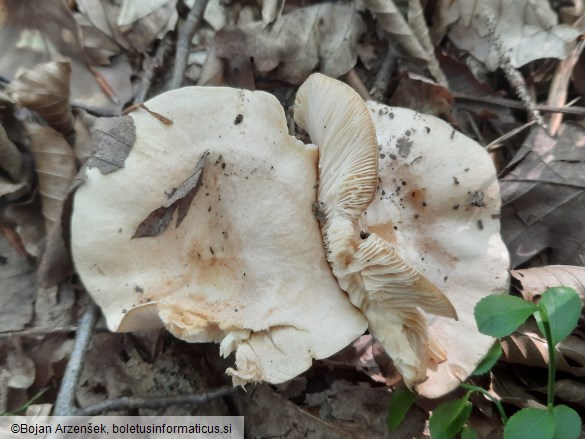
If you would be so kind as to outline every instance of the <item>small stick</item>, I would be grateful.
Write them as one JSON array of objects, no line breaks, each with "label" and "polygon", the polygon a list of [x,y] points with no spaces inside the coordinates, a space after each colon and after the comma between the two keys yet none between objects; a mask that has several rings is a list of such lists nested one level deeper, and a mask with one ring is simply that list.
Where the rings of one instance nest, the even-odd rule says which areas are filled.
[{"label": "small stick", "polygon": [[187,60],[191,41],[196,31],[200,24],[209,0],[197,0],[193,7],[189,13],[186,21],[179,31],[179,36],[177,43],[175,58],[175,64],[173,73],[169,88],[172,90],[180,87],[182,83],[187,64]]},{"label": "small stick", "polygon": [[234,393],[239,387],[225,386],[204,393],[168,396],[146,397],[125,397],[104,401],[78,410],[74,415],[81,416],[91,416],[107,412],[140,409],[160,409],[179,404],[189,404],[193,405],[200,404]]},{"label": "small stick", "polygon": [[488,28],[488,35],[492,48],[499,57],[498,62],[511,86],[515,89],[516,93],[524,104],[527,110],[539,126],[544,126],[544,121],[527,89],[525,80],[519,71],[514,68],[509,57],[506,52],[496,28],[496,18],[487,16],[486,20]]},{"label": "small stick", "polygon": [[504,142],[519,133],[523,131],[527,128],[537,123],[533,120],[528,122],[504,134],[491,142],[484,148],[489,152],[495,151],[497,149],[501,148],[504,144]]},{"label": "small stick", "polygon": [[[515,100],[501,97],[489,96],[474,96],[458,93],[453,93],[454,98],[457,100],[462,100],[482,102],[522,110],[528,111],[528,110],[523,103]],[[534,108],[540,111],[547,112],[557,112],[569,114],[581,115],[581,116],[585,115],[585,108],[581,107],[568,106],[560,107],[554,107],[535,103]]]},{"label": "small stick", "polygon": [[[566,103],[567,95],[567,91],[572,73],[576,65],[585,46],[585,39],[581,39],[571,51],[567,57],[559,62],[552,81],[549,96],[547,100],[547,104],[553,106],[562,106]],[[549,118],[549,135],[555,136],[562,123],[563,117],[563,113],[552,113]]]},{"label": "small stick", "polygon": [[[78,331],[78,325],[67,325],[69,326],[45,327],[33,328],[21,330],[13,331],[0,332],[0,340],[4,339],[8,339],[18,337],[18,338],[33,337],[45,336],[57,334],[65,334]],[[107,331],[107,328],[101,326],[94,329],[97,331]]]},{"label": "small stick", "polygon": [[65,371],[57,397],[54,408],[53,416],[67,416],[74,415],[77,410],[75,404],[75,396],[85,357],[90,343],[94,327],[97,321],[98,315],[98,308],[91,300],[86,310],[79,322],[73,350]]},{"label": "small stick", "polygon": [[370,91],[370,93],[375,100],[382,101],[384,98],[388,89],[397,59],[396,54],[393,48],[389,48],[381,63],[374,80],[374,83]]},{"label": "small stick", "polygon": [[135,102],[140,103],[144,102],[151,86],[155,74],[163,65],[166,53],[170,47],[170,40],[167,36],[160,41],[154,56],[147,60],[147,66],[143,76],[135,98]]}]

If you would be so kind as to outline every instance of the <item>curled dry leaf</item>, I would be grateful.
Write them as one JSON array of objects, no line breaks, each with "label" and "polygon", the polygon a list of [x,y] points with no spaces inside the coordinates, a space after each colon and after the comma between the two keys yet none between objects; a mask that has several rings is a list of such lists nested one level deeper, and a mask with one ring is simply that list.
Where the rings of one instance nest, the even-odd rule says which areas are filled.
[{"label": "curled dry leaf", "polygon": [[46,229],[48,233],[55,225],[60,223],[63,204],[70,190],[72,182],[77,172],[75,157],[72,149],[61,134],[51,128],[28,122],[25,127],[30,140],[35,163],[35,167],[39,178],[39,188],[41,196],[43,217],[45,217]]},{"label": "curled dry leaf", "polygon": [[365,0],[364,2],[369,9],[374,13],[381,27],[395,39],[409,55],[426,61],[430,72],[438,83],[446,86],[446,79],[440,67],[434,52],[434,48],[429,36],[429,31],[423,16],[423,12],[419,0],[408,0],[408,23],[392,0]]},{"label": "curled dry leaf", "polygon": [[[547,342],[543,335],[539,332],[535,323],[531,320],[522,326],[510,336],[502,339],[501,343],[503,351],[502,360],[510,363],[519,364],[535,367],[546,368],[549,360]],[[557,370],[569,373],[579,377],[585,377],[585,340],[576,334],[568,337],[556,346],[557,356]]]},{"label": "curled dry leaf", "polygon": [[[217,33],[212,44],[215,56],[227,61],[231,69],[250,69],[250,60],[253,59],[254,67],[261,75],[274,71],[276,78],[295,84],[302,83],[318,65],[321,72],[329,76],[338,77],[350,71],[357,61],[356,47],[357,42],[364,30],[364,25],[355,5],[348,5],[329,3],[322,4],[299,9],[289,14],[282,15],[271,27],[266,28],[263,22],[254,22],[240,27],[228,26]],[[202,75],[199,82],[205,84],[209,78]],[[209,58],[205,64],[218,61]]]},{"label": "curled dry leaf", "polygon": [[511,270],[511,274],[521,285],[520,291],[525,299],[531,301],[536,301],[545,290],[551,287],[561,286],[573,288],[579,295],[583,303],[585,303],[585,268],[583,267],[560,265],[550,265],[552,266],[536,267],[519,270]]},{"label": "curled dry leaf", "polygon": [[24,72],[10,84],[7,90],[8,94],[20,105],[38,113],[48,124],[63,135],[67,135],[73,130],[74,121],[70,103],[70,90],[71,68],[69,62],[53,62],[45,64],[37,65],[32,69]]},{"label": "curled dry leaf", "polygon": [[434,40],[438,41],[446,32],[451,41],[460,49],[471,53],[475,58],[484,63],[490,71],[494,71],[500,67],[502,61],[498,57],[497,51],[492,50],[491,33],[495,33],[495,37],[505,53],[509,56],[511,64],[515,67],[520,67],[534,60],[545,58],[565,58],[581,32],[577,29],[564,25],[558,25],[558,17],[548,0],[516,0],[512,1],[502,0],[442,0],[438,6],[438,12],[433,31]]},{"label": "curled dry leaf", "polygon": [[502,210],[502,234],[511,254],[513,266],[518,266],[543,251],[549,252],[548,264],[585,265],[585,128],[577,124],[568,122],[562,125],[556,138],[551,137],[541,128],[534,128],[509,165],[500,181],[504,206]]}]

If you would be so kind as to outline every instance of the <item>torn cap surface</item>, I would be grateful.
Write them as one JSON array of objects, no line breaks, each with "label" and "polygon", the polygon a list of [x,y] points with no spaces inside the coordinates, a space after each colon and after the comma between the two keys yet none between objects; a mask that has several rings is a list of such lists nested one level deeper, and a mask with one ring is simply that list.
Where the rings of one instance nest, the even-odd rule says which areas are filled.
[{"label": "torn cap surface", "polygon": [[[228,370],[236,383],[265,380],[274,383],[286,381],[309,368],[313,358],[324,358],[342,349],[366,329],[366,321],[336,283],[326,260],[318,224],[310,208],[315,199],[317,151],[289,136],[282,107],[274,97],[265,93],[223,88],[190,87],[166,93],[146,102],[149,109],[173,121],[172,125],[165,125],[141,109],[130,114],[136,129],[136,141],[121,169],[104,176],[97,168],[87,169],[87,180],[76,193],[72,226],[72,248],[76,266],[87,289],[101,307],[111,330],[130,330],[163,324],[177,337],[192,342],[220,341],[223,356],[236,351],[236,368]],[[181,223],[177,227],[175,211],[163,232],[155,236],[133,237],[138,227],[158,209],[166,216],[165,202],[188,181],[206,151],[209,151],[198,188]]]}]

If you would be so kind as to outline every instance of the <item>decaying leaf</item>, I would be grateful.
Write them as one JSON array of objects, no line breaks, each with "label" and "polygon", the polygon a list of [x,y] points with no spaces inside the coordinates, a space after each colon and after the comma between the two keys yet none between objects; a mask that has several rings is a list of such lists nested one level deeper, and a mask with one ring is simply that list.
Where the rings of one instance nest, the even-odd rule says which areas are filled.
[{"label": "decaying leaf", "polygon": [[53,62],[45,64],[37,65],[32,69],[26,71],[10,84],[6,92],[20,105],[38,113],[48,124],[63,135],[67,135],[73,130],[74,122],[70,104],[70,93],[71,65],[66,62]]},{"label": "decaying leaf", "polygon": [[419,0],[408,0],[408,23],[392,0],[365,0],[365,4],[375,15],[381,27],[387,32],[404,48],[409,55],[426,61],[429,69],[436,81],[443,85],[446,85],[446,79],[439,65],[434,53],[434,48],[429,36],[429,31],[423,16],[423,12]]},{"label": "decaying leaf", "polygon": [[21,330],[31,321],[33,314],[33,304],[36,294],[36,275],[34,266],[28,261],[26,257],[20,255],[0,233],[0,331],[10,331]]},{"label": "decaying leaf", "polygon": [[34,363],[22,350],[20,343],[16,343],[15,349],[9,350],[8,353],[6,363],[6,367],[9,373],[8,383],[8,387],[16,389],[28,389],[33,383],[35,379],[35,367]]},{"label": "decaying leaf", "polygon": [[136,135],[134,123],[131,117],[127,116],[123,116],[115,118],[101,118],[96,121],[91,131],[97,148],[88,160],[87,164],[88,168],[97,167],[102,174],[108,174],[124,167],[124,162],[128,156],[136,140]]},{"label": "decaying leaf", "polygon": [[[262,75],[273,71],[276,78],[295,84],[302,82],[319,65],[319,71],[329,76],[338,77],[350,71],[357,61],[356,46],[364,28],[363,22],[354,5],[324,3],[322,4],[299,9],[289,14],[283,15],[269,28],[265,28],[264,22],[254,22],[240,27],[228,26],[218,32],[212,44],[217,57],[227,60],[231,69],[242,69],[249,68],[251,59],[256,70]],[[207,78],[201,78],[199,83],[205,83]]]},{"label": "decaying leaf", "polygon": [[71,147],[65,140],[63,136],[52,128],[26,122],[25,126],[30,140],[35,161],[35,166],[39,180],[39,186],[42,203],[42,210],[46,223],[46,230],[50,231],[55,225],[60,223],[63,204],[70,190],[71,184],[77,172],[75,157]]},{"label": "decaying leaf", "polygon": [[57,57],[68,57],[84,62],[85,56],[81,43],[80,31],[66,3],[61,0],[49,0],[36,4],[11,0],[3,0],[0,4],[0,52],[2,56],[0,60],[0,71],[8,77],[15,77],[19,68],[31,68],[35,65],[53,60]]},{"label": "decaying leaf", "polygon": [[550,251],[548,264],[585,265],[585,129],[580,125],[568,122],[562,125],[556,138],[551,138],[542,128],[535,128],[506,169],[506,174],[500,181],[504,206],[502,213],[502,234],[511,254],[513,266],[518,266],[543,251]]},{"label": "decaying leaf", "polygon": [[511,270],[511,274],[521,285],[520,291],[525,299],[531,301],[536,301],[547,288],[558,286],[571,287],[578,293],[582,301],[585,302],[585,268],[576,266],[554,265],[553,266],[535,267],[527,269],[517,270]]},{"label": "decaying leaf", "polygon": [[1,3],[4,7],[0,12],[0,73],[7,78],[14,79],[22,69],[30,69],[38,64],[54,61],[69,61],[72,67],[71,88],[75,101],[91,107],[101,108],[111,111],[119,111],[124,103],[131,98],[132,90],[130,81],[131,69],[125,56],[118,57],[109,67],[98,69],[98,73],[105,77],[117,97],[117,102],[106,95],[98,83],[95,70],[88,66],[90,59],[83,46],[79,28],[67,5],[61,0],[48,0],[39,5],[28,2],[6,0]]},{"label": "decaying leaf", "polygon": [[175,0],[140,2],[140,8],[137,8],[135,2],[131,1],[120,2],[108,0],[78,0],[78,7],[88,21],[110,39],[129,52],[144,52],[153,41],[175,27],[178,17]]},{"label": "decaying leaf", "polygon": [[275,21],[281,16],[282,12],[285,2],[285,0],[262,0],[262,20],[265,25],[269,25]]},{"label": "decaying leaf", "polygon": [[[526,366],[545,368],[548,366],[548,349],[545,337],[539,332],[535,323],[530,320],[522,326],[510,336],[505,338],[501,342],[503,351],[502,360],[510,363],[528,365]],[[568,337],[556,346],[557,356],[557,370],[564,372],[570,373],[578,377],[585,377],[585,340],[576,334]]]},{"label": "decaying leaf", "polygon": [[558,17],[548,0],[517,0],[513,1],[499,0],[442,0],[438,6],[438,13],[433,30],[434,41],[438,41],[446,32],[451,41],[460,49],[470,53],[477,59],[485,64],[490,71],[495,71],[500,65],[497,52],[492,49],[490,29],[494,29],[495,34],[504,52],[508,55],[513,66],[520,67],[531,61],[544,58],[565,58],[580,33],[578,29],[563,25],[558,25]]},{"label": "decaying leaf", "polygon": [[206,151],[197,163],[192,174],[177,187],[172,189],[168,195],[168,199],[162,202],[162,206],[151,213],[137,228],[135,233],[131,238],[152,237],[157,236],[165,231],[170,223],[175,210],[178,210],[176,225],[177,229],[179,227],[188,213],[192,202],[201,186],[204,167],[210,151]]}]

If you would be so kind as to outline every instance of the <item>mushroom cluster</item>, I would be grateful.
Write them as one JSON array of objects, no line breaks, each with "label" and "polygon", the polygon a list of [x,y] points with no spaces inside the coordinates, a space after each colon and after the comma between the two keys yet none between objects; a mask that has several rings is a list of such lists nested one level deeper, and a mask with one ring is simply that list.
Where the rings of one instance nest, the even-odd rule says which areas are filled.
[{"label": "mushroom cluster", "polygon": [[[473,306],[481,297],[506,290],[508,257],[499,235],[499,194],[493,165],[481,147],[435,118],[374,103],[365,104],[348,85],[315,73],[300,87],[295,104],[295,119],[315,143],[307,145],[288,134],[284,110],[271,94],[227,88],[188,87],[159,95],[133,114],[96,124],[97,149],[85,170],[85,181],[76,191],[72,221],[72,251],[77,271],[113,331],[129,331],[164,326],[177,337],[190,342],[218,342],[223,357],[235,352],[235,367],[227,370],[236,385],[255,381],[284,382],[310,368],[312,361],[337,353],[368,329],[394,359],[407,384],[425,396],[441,396],[467,377],[493,341],[478,333],[473,318]],[[153,114],[173,123],[163,124]]]}]

